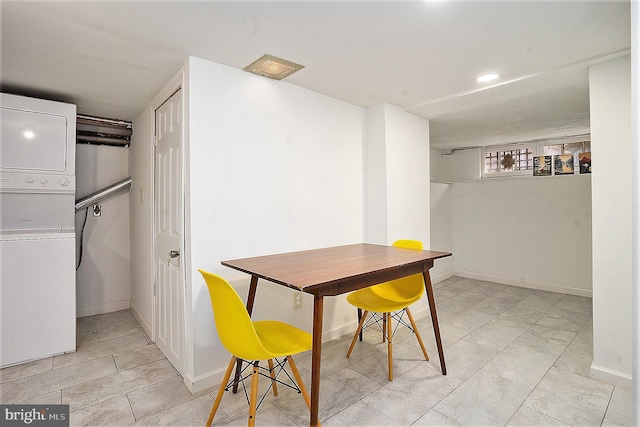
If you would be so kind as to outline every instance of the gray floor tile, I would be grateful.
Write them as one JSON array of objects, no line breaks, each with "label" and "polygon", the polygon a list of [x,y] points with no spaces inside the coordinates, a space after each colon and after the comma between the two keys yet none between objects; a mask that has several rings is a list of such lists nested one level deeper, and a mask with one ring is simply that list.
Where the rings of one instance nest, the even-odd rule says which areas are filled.
[{"label": "gray floor tile", "polygon": [[633,391],[619,387],[615,387],[609,406],[608,406],[605,418],[608,420],[619,423],[620,425],[631,426],[633,425]]},{"label": "gray floor tile", "polygon": [[170,378],[156,383],[150,386],[138,389],[127,393],[132,410],[136,419],[141,419],[185,403],[208,393],[202,392],[192,394],[185,388],[183,378],[179,376],[175,376]]},{"label": "gray floor tile", "polygon": [[[441,374],[431,320],[428,314],[416,320],[430,357],[426,363],[412,332],[401,327],[394,337],[394,381],[387,380],[387,345],[381,342],[381,332],[368,330],[350,358],[344,357],[352,336],[348,334],[323,344],[320,416],[325,425],[375,426],[388,425],[442,426],[511,425],[578,425],[631,426],[631,391],[605,385],[589,378],[593,342],[592,299],[510,286],[455,276],[434,285],[448,375]],[[207,418],[217,389],[193,396],[184,385],[183,380],[142,330],[130,310],[85,317],[77,321],[78,352],[0,370],[0,403],[48,404],[71,403],[71,425],[128,425],[137,420],[137,425],[203,425]],[[309,412],[300,394],[281,385],[278,396],[268,392],[258,412],[256,426],[308,426]],[[213,425],[246,426],[248,406],[241,390],[238,394],[225,393]],[[310,351],[296,357],[305,385],[310,386]],[[259,385],[259,397],[267,390],[269,382],[262,378]]]},{"label": "gray floor tile", "polygon": [[593,327],[592,316],[590,316],[588,320],[580,330],[576,336],[573,342],[577,342],[583,344],[593,346]]},{"label": "gray floor tile", "polygon": [[[463,380],[467,379],[480,369],[497,355],[499,351],[462,339],[447,348],[445,353],[447,370],[447,376],[451,376]],[[439,362],[436,357],[431,357],[428,363],[435,369],[439,370]]]},{"label": "gray floor tile", "polygon": [[[180,405],[156,413],[149,417],[138,420],[135,424],[137,426],[195,426],[203,425],[208,418],[210,412],[213,404],[213,400],[210,394],[205,394]],[[212,425],[220,425],[228,423],[230,420],[223,411],[219,410]]]},{"label": "gray floor tile", "polygon": [[142,333],[137,334],[121,337],[101,342],[91,344],[78,348],[76,352],[54,357],[54,368],[68,366],[85,361],[99,358],[139,347],[149,345]]},{"label": "gray floor tile", "polygon": [[463,425],[440,413],[434,410],[431,410],[417,420],[412,426],[418,426],[441,427],[446,427],[450,426],[455,427],[462,427]]},{"label": "gray floor tile", "polygon": [[[380,385],[374,381],[349,368],[345,368],[326,377],[321,380],[321,394],[319,415],[319,419],[322,421],[332,417],[380,387]],[[292,398],[281,398],[273,402],[277,407],[298,425],[308,425],[308,410],[301,396],[297,395]]]},{"label": "gray floor tile", "polygon": [[374,391],[361,400],[403,425],[409,425],[418,419],[452,391],[461,384],[461,380],[449,375],[444,375],[423,363],[413,369]]},{"label": "gray floor tile", "polygon": [[500,426],[505,425],[531,392],[531,389],[484,371],[480,371],[471,377],[434,407],[435,410],[465,425],[491,425]]},{"label": "gray floor tile", "polygon": [[548,311],[560,302],[555,298],[548,297],[531,294],[524,299],[516,305],[516,307],[525,308],[533,310],[542,311],[548,312]]},{"label": "gray floor tile", "polygon": [[164,359],[165,357],[156,344],[149,344],[149,345],[132,349],[127,351],[114,354],[114,359],[118,370],[124,370],[159,360]]},{"label": "gray floor tile", "polygon": [[495,315],[481,312],[474,309],[468,309],[463,312],[459,313],[452,317],[444,319],[442,323],[453,326],[454,327],[469,332],[473,331],[495,318]]},{"label": "gray floor tile", "polygon": [[[359,360],[358,363],[351,364],[350,368],[383,385],[389,383],[388,374],[388,366],[387,347],[385,343],[374,353],[369,356]],[[393,373],[394,377],[401,375],[408,370],[414,367],[425,360],[423,353],[417,345],[410,344],[405,341],[401,341],[393,344],[392,358],[393,364]]]},{"label": "gray floor tile", "polygon": [[112,356],[106,356],[104,357],[66,367],[54,369],[53,370],[12,381],[0,385],[0,402],[5,403],[12,403],[43,395],[54,391],[69,387],[107,375],[115,373],[116,369]]},{"label": "gray floor tile", "polygon": [[101,402],[105,400],[110,399],[167,379],[176,377],[177,373],[171,364],[165,359],[134,368],[103,376],[98,378],[65,388],[63,388],[63,403],[68,404],[75,408],[81,408]]},{"label": "gray floor tile", "polygon": [[508,320],[494,319],[467,335],[464,339],[470,341],[501,351],[509,345],[526,331],[530,326],[526,324]]},{"label": "gray floor tile", "polygon": [[565,372],[552,367],[525,402],[524,405],[570,425],[581,426],[599,426],[602,422],[613,391],[613,387],[578,375]]},{"label": "gray floor tile", "polygon": [[581,313],[592,314],[592,300],[591,298],[572,295],[566,295],[557,305],[558,308],[564,309]]},{"label": "gray floor tile", "polygon": [[537,324],[577,333],[584,325],[590,314],[580,313],[556,307],[553,308],[537,322]]},{"label": "gray floor tile", "polygon": [[70,410],[70,426],[122,426],[129,425],[135,422],[128,399],[124,396],[119,396],[105,401],[99,404],[90,406],[77,410]]},{"label": "gray floor tile", "polygon": [[498,319],[505,320],[515,321],[532,325],[539,321],[546,313],[546,311],[526,308],[515,305],[509,309],[498,316]]},{"label": "gray floor tile", "polygon": [[591,378],[591,365],[593,361],[593,346],[573,342],[572,341],[555,363],[554,367],[564,371],[576,374],[589,378]]},{"label": "gray floor tile", "polygon": [[538,427],[542,426],[551,427],[568,427],[568,425],[551,417],[547,416],[542,413],[526,407],[522,405],[512,417],[507,424],[507,426],[517,427],[518,426],[527,426]]},{"label": "gray floor tile", "polygon": [[48,371],[53,370],[53,357],[49,357],[43,359],[5,368],[0,370],[0,384],[7,382],[12,381]]},{"label": "gray floor tile", "polygon": [[359,401],[326,420],[322,423],[324,427],[334,427],[350,426],[354,427],[363,426],[402,426],[400,424],[380,412],[375,408],[361,401]]},{"label": "gray floor tile", "polygon": [[100,341],[104,341],[109,340],[116,338],[135,334],[144,332],[142,328],[137,322],[132,322],[130,323],[115,325],[103,328],[97,330],[97,334]]},{"label": "gray floor tile", "polygon": [[[297,425],[283,413],[273,404],[269,403],[262,406],[257,410],[255,421],[255,425],[258,427],[265,426],[276,427],[274,426],[283,427],[297,427]],[[224,425],[230,427],[243,427],[247,426],[247,416],[243,415],[236,418]],[[307,417],[306,423],[308,426],[309,422]]]},{"label": "gray floor tile", "polygon": [[507,298],[500,298],[490,297],[472,307],[474,310],[493,315],[497,316],[503,313],[515,305],[518,302]]},{"label": "gray floor tile", "polygon": [[568,331],[560,330],[550,327],[539,325],[534,325],[522,334],[514,343],[532,348],[534,350],[548,353],[559,356],[566,348],[576,334]]},{"label": "gray floor tile", "polygon": [[482,369],[504,378],[531,388],[535,387],[544,376],[556,360],[558,356],[542,352],[536,351],[528,347],[512,344],[486,364]]},{"label": "gray floor tile", "polygon": [[56,390],[56,391],[39,396],[15,403],[23,405],[46,404],[62,404],[62,395],[61,390]]}]

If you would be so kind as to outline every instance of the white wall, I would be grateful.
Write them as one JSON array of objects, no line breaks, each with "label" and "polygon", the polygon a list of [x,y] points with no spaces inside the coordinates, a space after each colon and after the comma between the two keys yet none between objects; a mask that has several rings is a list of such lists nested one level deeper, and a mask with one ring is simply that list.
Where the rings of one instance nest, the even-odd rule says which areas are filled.
[{"label": "white wall", "polygon": [[466,149],[452,152],[448,151],[432,150],[432,167],[431,180],[437,182],[461,182],[472,181],[480,179],[481,175],[480,159],[481,153],[481,149]]},{"label": "white wall", "polygon": [[153,111],[149,105],[133,122],[134,128],[130,150],[130,167],[132,183],[129,193],[130,217],[130,251],[134,256],[131,265],[131,308],[139,322],[149,336],[153,336],[153,317],[154,313],[153,300],[154,267],[153,262],[153,184],[153,155],[152,151]]},{"label": "white wall", "polygon": [[631,163],[631,94],[630,56],[628,56],[590,67],[590,101],[593,172],[592,180],[593,224],[593,312],[594,334],[594,360],[592,366],[592,374],[595,378],[631,387],[632,364],[631,305],[632,297],[631,274],[632,270],[631,211],[632,190],[631,169],[636,166]]},{"label": "white wall", "polygon": [[[192,57],[189,62],[188,126],[189,130],[189,225],[191,232],[187,242],[191,258],[187,273],[192,300],[193,349],[194,367],[192,380],[209,381],[203,378],[220,372],[228,361],[228,354],[220,346],[215,331],[209,296],[197,269],[202,268],[225,276],[245,295],[249,276],[219,265],[222,260],[257,255],[360,242],[363,238],[364,220],[364,190],[363,152],[365,113],[362,109],[284,82],[279,82]],[[305,295],[304,308],[293,311],[293,292],[266,282],[260,282],[253,317],[260,318],[267,316],[289,322],[310,331],[312,301]],[[343,324],[353,329],[355,325],[355,312],[342,297],[328,299],[325,305],[325,331],[338,330]]]},{"label": "white wall", "polygon": [[589,175],[486,179],[472,182],[453,182],[452,187],[452,213],[454,268],[456,275],[494,281],[500,283],[586,296],[591,296],[591,188]]},{"label": "white wall", "polygon": [[430,232],[430,161],[429,138],[429,124],[428,120],[418,117],[390,104],[385,104],[385,115],[387,195],[388,201],[387,209],[388,215],[387,225],[388,241],[379,243],[386,243],[390,244],[399,239],[408,239],[422,240],[425,249],[431,249]]},{"label": "white wall", "polygon": [[[81,264],[76,274],[77,300],[77,313],[79,317],[130,308],[131,294],[129,235],[129,197],[124,193],[102,202],[102,217],[93,217],[90,209],[84,232],[83,254]],[[118,147],[76,144],[76,199],[84,197],[104,187],[128,177],[128,148]],[[80,232],[85,216],[85,210],[76,213],[76,231],[78,248],[80,244]]]},{"label": "white wall", "polygon": [[446,279],[454,274],[454,266],[453,228],[452,219],[451,200],[452,188],[451,184],[431,182],[430,187],[430,231],[431,249],[440,251],[451,252],[453,256],[448,257],[437,260],[430,272],[431,278],[433,282],[437,282]]},{"label": "white wall", "polygon": [[591,175],[539,177],[523,177],[480,179],[481,165],[479,148],[445,153],[432,149],[432,202],[432,237],[438,245],[453,253],[452,267],[444,263],[434,269],[434,276],[446,277],[452,271],[456,275],[507,284],[587,296],[591,296]]},{"label": "white wall", "polygon": [[366,185],[365,196],[366,202],[365,241],[372,243],[390,244],[399,239],[410,239],[421,240],[426,248],[430,248],[429,159],[429,125],[428,121],[406,112],[399,107],[389,104],[382,104],[367,109],[367,129],[365,155]]},{"label": "white wall", "polygon": [[[632,283],[633,291],[632,316],[632,337],[633,343],[632,350],[633,382],[634,398],[633,409],[635,424],[640,424],[640,172],[639,168],[633,168],[632,198],[633,204],[632,213],[633,231]],[[631,2],[631,37],[632,43],[631,64],[632,70],[631,74],[632,134],[632,164],[640,164],[640,45],[637,41],[640,37],[640,4],[636,2]]]}]

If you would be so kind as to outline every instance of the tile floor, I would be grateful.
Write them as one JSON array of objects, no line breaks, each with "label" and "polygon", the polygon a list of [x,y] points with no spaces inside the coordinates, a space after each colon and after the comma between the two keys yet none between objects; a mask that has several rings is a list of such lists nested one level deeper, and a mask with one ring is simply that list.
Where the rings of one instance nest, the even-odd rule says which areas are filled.
[{"label": "tile floor", "polygon": [[[324,426],[482,426],[488,425],[585,426],[632,426],[632,391],[591,380],[589,374],[592,352],[591,299],[506,286],[488,282],[453,277],[434,285],[448,370],[448,376],[441,375],[430,318],[417,320],[431,358],[428,362],[423,360],[416,340],[408,330],[400,328],[394,339],[394,381],[386,379],[386,344],[381,344],[379,332],[369,330],[348,360],[345,356],[351,337],[346,335],[323,346],[320,416]],[[70,404],[72,425],[99,426],[149,425],[196,426],[205,424],[216,389],[191,395],[177,372],[145,334],[129,310],[78,319],[78,351],[0,370],[0,403]],[[308,413],[301,397],[280,387],[279,397],[268,395],[257,414],[257,425],[302,426],[308,424]],[[243,394],[226,393],[214,425],[245,426],[247,409]],[[310,354],[303,354],[296,358],[305,382],[309,384]]]}]

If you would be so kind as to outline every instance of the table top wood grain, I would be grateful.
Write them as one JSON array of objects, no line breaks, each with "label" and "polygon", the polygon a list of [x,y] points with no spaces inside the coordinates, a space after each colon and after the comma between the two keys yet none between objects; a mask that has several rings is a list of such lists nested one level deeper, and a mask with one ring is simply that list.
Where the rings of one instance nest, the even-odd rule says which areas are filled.
[{"label": "table top wood grain", "polygon": [[357,244],[270,255],[223,261],[224,265],[257,277],[301,291],[317,295],[335,295],[408,275],[420,273],[432,266],[435,259],[451,256],[451,253],[434,251],[407,249],[390,246],[361,243]]}]

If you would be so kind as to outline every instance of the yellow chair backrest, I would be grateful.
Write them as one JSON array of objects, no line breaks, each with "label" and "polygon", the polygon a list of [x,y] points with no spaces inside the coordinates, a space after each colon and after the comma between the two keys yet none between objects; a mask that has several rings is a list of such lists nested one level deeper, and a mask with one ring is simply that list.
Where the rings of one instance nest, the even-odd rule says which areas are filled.
[{"label": "yellow chair backrest", "polygon": [[[408,300],[418,297],[422,297],[425,288],[422,274],[417,274],[405,277],[387,282],[371,287],[372,292],[384,298],[396,301]],[[417,240],[399,240],[393,243],[393,246],[408,249],[422,250],[423,246],[422,242]]]},{"label": "yellow chair backrest", "polygon": [[241,299],[233,287],[223,277],[198,269],[204,278],[209,291],[217,332],[224,347],[234,356],[247,361],[268,359],[272,356],[263,346],[257,334],[251,319]]}]

